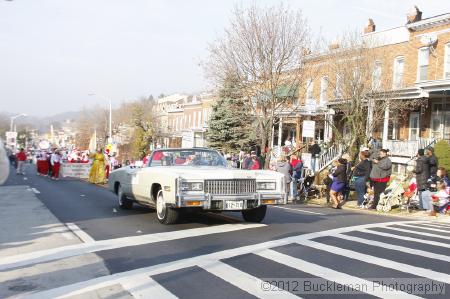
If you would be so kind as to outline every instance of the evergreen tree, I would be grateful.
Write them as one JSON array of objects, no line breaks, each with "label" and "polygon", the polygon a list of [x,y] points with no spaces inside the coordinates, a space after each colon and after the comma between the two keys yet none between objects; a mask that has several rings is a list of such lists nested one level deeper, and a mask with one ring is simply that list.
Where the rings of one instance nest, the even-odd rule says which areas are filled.
[{"label": "evergreen tree", "polygon": [[438,159],[439,166],[445,168],[449,173],[450,167],[450,144],[446,141],[442,140],[438,142],[437,142],[434,148],[435,150],[435,154]]},{"label": "evergreen tree", "polygon": [[226,152],[234,151],[250,145],[254,143],[253,128],[252,129],[253,117],[243,101],[239,88],[238,81],[232,78],[228,78],[219,92],[219,99],[212,107],[212,111],[209,123],[209,128],[207,133],[207,137],[209,146]]}]

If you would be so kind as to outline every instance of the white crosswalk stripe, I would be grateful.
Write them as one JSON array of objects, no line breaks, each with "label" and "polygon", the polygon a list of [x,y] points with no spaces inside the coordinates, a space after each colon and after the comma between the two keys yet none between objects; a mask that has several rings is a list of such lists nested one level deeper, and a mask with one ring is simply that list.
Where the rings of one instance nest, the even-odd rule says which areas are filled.
[{"label": "white crosswalk stripe", "polygon": [[[354,251],[325,244],[316,239],[322,237],[335,237],[345,242],[352,241],[381,248],[394,250],[448,263],[450,259],[447,255],[433,253],[411,247],[370,240],[370,236],[376,235],[397,239],[450,248],[450,244],[420,239],[421,232],[407,231],[418,234],[418,238],[408,237],[394,234],[398,229],[389,225],[399,224],[426,223],[422,221],[414,222],[395,222],[368,224],[351,227],[346,227],[300,235],[226,250],[179,260],[101,277],[37,293],[31,294],[30,298],[62,298],[77,295],[116,284],[121,284],[123,288],[136,298],[177,298],[172,292],[153,279],[156,275],[173,272],[191,267],[198,267],[245,292],[260,298],[274,298],[274,292],[265,292],[261,287],[262,279],[246,272],[236,265],[232,266],[224,262],[225,259],[242,256],[246,254],[254,254],[286,267],[290,267],[299,271],[308,273],[312,276],[345,285],[360,284],[368,287],[364,292],[382,298],[388,297],[403,298],[418,298],[418,297],[399,290],[389,290],[375,288],[373,282],[367,279],[332,269],[323,264],[319,264],[272,250],[274,248],[291,244],[297,244],[365,263],[365,267],[380,267],[411,274],[415,277],[431,280],[448,284],[450,280],[450,273],[444,273],[426,268],[399,262],[392,258],[382,258],[357,251],[357,246]],[[297,298],[296,294],[289,293],[287,290],[277,289],[277,294],[282,298]],[[364,238],[347,235],[350,231],[363,233]],[[372,228],[389,228],[389,233],[370,230]],[[439,231],[430,231],[429,236],[439,236]]]},{"label": "white crosswalk stripe", "polygon": [[406,229],[395,227],[391,227],[387,226],[389,227],[385,227],[385,229],[392,230],[398,232],[403,232],[407,233],[416,234],[420,236],[424,236],[438,238],[443,239],[450,240],[450,236],[445,236],[438,234],[427,233],[423,232],[415,231],[411,229]]},{"label": "white crosswalk stripe", "polygon": [[256,254],[263,257],[285,265],[292,268],[301,270],[319,277],[339,283],[343,285],[364,285],[370,287],[368,290],[370,294],[382,298],[395,296],[395,298],[421,298],[402,292],[395,291],[386,293],[379,290],[373,287],[373,283],[363,279],[340,272],[306,261],[286,255],[270,249],[268,249],[257,253]]},{"label": "white crosswalk stripe", "polygon": [[[415,224],[409,224],[403,223],[401,226],[405,227],[404,226],[418,229],[422,229],[424,230],[437,232],[450,233],[450,231],[448,230],[438,228],[422,227]],[[450,236],[447,236],[448,239],[450,239]]]},{"label": "white crosswalk stripe", "polygon": [[[12,256],[0,258],[0,271],[6,270],[11,268],[27,266],[27,265],[46,262],[58,259],[66,258],[74,256],[106,250],[154,243],[179,239],[201,236],[212,234],[231,232],[246,229],[256,228],[266,226],[263,224],[227,224],[214,226],[190,229],[161,233],[119,238],[106,240],[96,241],[86,234],[82,235],[84,240],[90,242],[50,249]],[[67,230],[67,226],[63,229]]]},{"label": "white crosswalk stripe", "polygon": [[366,263],[368,263],[387,268],[397,270],[402,272],[409,273],[430,279],[447,283],[450,281],[450,274],[442,273],[406,264],[397,262],[392,260],[381,258],[351,250],[340,248],[309,240],[304,240],[297,242],[298,244],[329,252],[337,255],[341,255],[352,259],[356,259]]},{"label": "white crosswalk stripe", "polygon": [[428,227],[432,228],[443,229],[447,230],[447,232],[450,232],[450,227],[444,226],[439,224],[431,223],[416,223],[417,227]]},{"label": "white crosswalk stripe", "polygon": [[441,227],[446,228],[450,228],[450,223],[446,222],[438,221],[435,221],[431,222],[424,222],[420,224],[425,224],[427,225]]},{"label": "white crosswalk stripe", "polygon": [[371,234],[392,238],[399,239],[407,241],[411,241],[426,244],[443,247],[450,248],[450,244],[448,244],[440,242],[433,241],[410,237],[399,235],[395,235],[395,232],[390,233],[380,232],[374,230],[364,229],[358,229],[355,231]]},{"label": "white crosswalk stripe", "polygon": [[216,261],[216,262],[203,265],[201,267],[212,274],[241,289],[260,298],[265,298],[270,299],[274,298],[274,293],[275,293],[282,298],[299,298],[299,297],[283,290],[276,288],[270,291],[264,291],[261,287],[264,281],[239,270],[220,261]]},{"label": "white crosswalk stripe", "polygon": [[174,299],[179,297],[174,295],[169,291],[163,287],[147,275],[142,275],[129,279],[125,279],[120,282],[124,289],[130,293],[134,298],[139,298],[144,299],[148,298],[169,299]]},{"label": "white crosswalk stripe", "polygon": [[450,262],[450,256],[432,253],[427,251],[420,250],[402,246],[394,245],[383,242],[375,241],[367,239],[356,237],[340,234],[334,235],[334,237],[350,241],[352,241],[383,248],[394,250],[425,257],[428,258],[441,260],[446,262]]}]

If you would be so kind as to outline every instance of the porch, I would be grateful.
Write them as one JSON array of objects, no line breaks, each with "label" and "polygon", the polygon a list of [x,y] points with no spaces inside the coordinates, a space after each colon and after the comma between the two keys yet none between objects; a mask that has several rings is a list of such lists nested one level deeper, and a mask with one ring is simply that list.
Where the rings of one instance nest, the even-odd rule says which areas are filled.
[{"label": "porch", "polygon": [[419,138],[416,140],[386,140],[383,146],[384,148],[389,149],[391,156],[406,157],[410,158],[414,157],[419,149],[423,149],[427,147],[432,146],[436,143],[436,139],[432,138]]}]

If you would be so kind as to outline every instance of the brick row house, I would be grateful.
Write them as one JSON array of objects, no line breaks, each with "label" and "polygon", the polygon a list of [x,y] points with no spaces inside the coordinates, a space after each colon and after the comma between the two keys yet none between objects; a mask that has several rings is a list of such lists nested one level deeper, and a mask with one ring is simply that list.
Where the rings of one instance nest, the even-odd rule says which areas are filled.
[{"label": "brick row house", "polygon": [[206,146],[206,138],[205,133],[208,126],[208,121],[211,114],[211,106],[214,101],[214,97],[210,94],[206,93],[202,93],[198,95],[175,94],[158,99],[154,108],[156,117],[159,119],[160,129],[159,136],[161,136],[158,142],[164,147],[201,147]]},{"label": "brick row house", "polygon": [[[371,93],[374,97],[381,95],[399,107],[416,100],[421,104],[400,113],[387,107],[381,116],[375,115],[367,105],[367,125],[376,119],[380,123],[366,133],[378,140],[384,148],[390,149],[397,165],[407,164],[418,148],[433,144],[437,140],[443,139],[450,142],[450,13],[422,19],[422,12],[415,6],[408,15],[406,24],[398,27],[376,32],[375,23],[370,19],[362,37],[363,41],[371,41],[370,46],[375,54],[368,73],[371,81]],[[301,137],[303,120],[315,120],[315,138],[324,142],[333,143],[336,131],[328,124],[333,123],[342,136],[347,136],[346,127],[342,124],[338,107],[345,102],[340,91],[341,86],[346,84],[345,77],[336,72],[336,68],[330,66],[339,60],[350,61],[349,53],[336,42],[330,46],[330,50],[324,54],[312,54],[306,57],[306,67],[314,70],[299,91],[299,98],[294,101],[292,109],[280,114],[279,121],[273,130],[272,144],[274,148],[281,147],[288,139],[291,143],[298,144],[308,141]],[[359,71],[355,70],[353,76]]]}]

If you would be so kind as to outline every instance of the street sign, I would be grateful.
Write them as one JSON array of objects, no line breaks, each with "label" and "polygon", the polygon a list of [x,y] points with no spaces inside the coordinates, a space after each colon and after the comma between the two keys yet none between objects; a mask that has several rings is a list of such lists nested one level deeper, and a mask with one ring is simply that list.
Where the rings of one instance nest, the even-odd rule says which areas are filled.
[{"label": "street sign", "polygon": [[305,120],[303,121],[302,130],[302,137],[310,138],[314,138],[315,136],[315,121],[311,121]]},{"label": "street sign", "polygon": [[8,131],[7,133],[6,131],[6,139],[15,139],[17,138],[17,134],[19,133],[15,132]]},{"label": "street sign", "polygon": [[301,154],[301,158],[303,165],[303,167],[310,169],[312,168],[312,154],[308,153],[303,153]]}]

